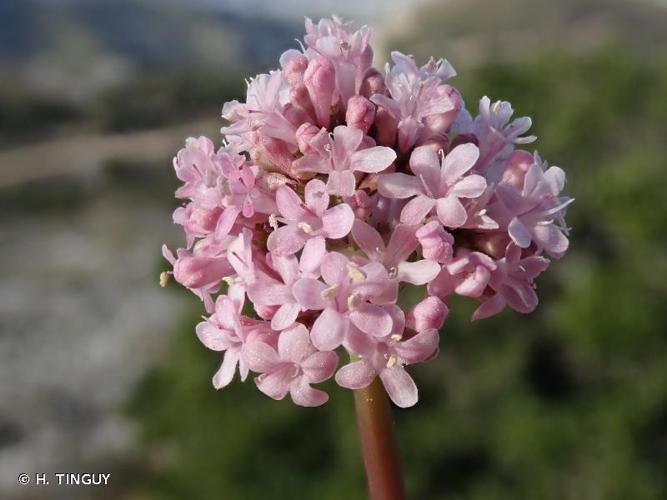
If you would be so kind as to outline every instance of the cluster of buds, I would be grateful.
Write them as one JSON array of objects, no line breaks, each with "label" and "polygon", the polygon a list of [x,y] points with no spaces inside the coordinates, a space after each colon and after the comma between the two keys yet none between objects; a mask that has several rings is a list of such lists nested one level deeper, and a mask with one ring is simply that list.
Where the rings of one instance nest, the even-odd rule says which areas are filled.
[{"label": "cluster of buds", "polygon": [[[563,170],[516,146],[532,142],[536,137],[524,135],[532,124],[527,116],[513,120],[511,104],[482,98],[476,118],[469,113],[458,90],[446,82],[456,73],[448,61],[431,59],[421,67],[409,56],[394,51],[384,73],[372,67],[371,31],[335,19],[307,20],[303,47],[282,53],[279,70],[257,76],[248,83],[245,102],[229,101],[223,108],[225,142],[218,150],[208,138],[190,138],[174,159],[174,169],[182,184],[175,195],[185,203],[174,212],[174,221],[185,229],[186,245],[173,255],[165,246],[162,251],[174,269],[161,277],[164,283],[170,275],[201,298],[209,316],[195,328],[204,346],[223,353],[222,365],[212,379],[216,389],[226,387],[238,373],[242,381],[253,371],[258,389],[274,399],[283,399],[288,393],[296,404],[313,407],[327,402],[328,394],[312,386],[333,377],[341,387],[359,390],[379,376],[394,404],[404,408],[417,403],[418,389],[405,367],[433,359],[438,354],[439,334],[449,313],[448,300],[453,293],[479,301],[472,320],[487,318],[508,307],[525,314],[534,310],[538,302],[533,280],[550,265],[546,256],[559,259],[569,247],[563,214],[572,199],[560,195],[566,179]],[[408,306],[398,307],[399,296],[409,295]],[[339,354],[350,360],[339,364]]]}]

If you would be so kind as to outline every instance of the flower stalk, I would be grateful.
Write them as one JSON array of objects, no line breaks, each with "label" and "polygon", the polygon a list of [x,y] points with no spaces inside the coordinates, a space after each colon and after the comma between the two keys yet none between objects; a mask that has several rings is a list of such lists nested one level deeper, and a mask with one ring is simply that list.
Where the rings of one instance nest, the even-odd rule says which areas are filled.
[{"label": "flower stalk", "polygon": [[405,495],[402,471],[399,453],[395,438],[393,418],[388,398],[381,380],[377,376],[370,385],[362,389],[355,390],[354,395],[357,423],[371,500],[405,500]]}]

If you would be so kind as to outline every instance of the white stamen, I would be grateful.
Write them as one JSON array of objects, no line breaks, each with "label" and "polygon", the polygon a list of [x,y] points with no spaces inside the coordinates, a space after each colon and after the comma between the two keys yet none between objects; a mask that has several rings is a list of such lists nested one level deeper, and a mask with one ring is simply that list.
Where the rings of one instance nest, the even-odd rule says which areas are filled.
[{"label": "white stamen", "polygon": [[297,227],[305,233],[307,234],[311,234],[313,230],[311,226],[307,223],[303,222],[299,222],[297,225]]},{"label": "white stamen", "polygon": [[348,309],[353,310],[351,309],[355,309],[358,306],[361,301],[361,296],[360,294],[355,292],[348,297],[347,301]]},{"label": "white stamen", "polygon": [[338,288],[338,285],[331,285],[323,290],[321,293],[321,297],[325,300],[332,300],[335,296],[337,292]]},{"label": "white stamen", "polygon": [[366,279],[366,274],[359,267],[351,265],[348,265],[348,274],[352,281],[355,282],[360,282]]},{"label": "white stamen", "polygon": [[392,368],[397,365],[398,359],[395,355],[391,355],[388,360],[386,364],[386,367],[388,368]]}]

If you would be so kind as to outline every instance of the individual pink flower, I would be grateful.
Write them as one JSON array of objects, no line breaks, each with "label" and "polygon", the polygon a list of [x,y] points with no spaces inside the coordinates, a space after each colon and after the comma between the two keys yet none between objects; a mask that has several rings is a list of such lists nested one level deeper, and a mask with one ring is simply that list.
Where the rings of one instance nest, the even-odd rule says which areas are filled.
[{"label": "individual pink flower", "polygon": [[392,231],[387,246],[378,231],[368,224],[360,220],[356,220],[352,229],[352,236],[357,244],[364,252],[370,261],[382,263],[387,269],[390,277],[416,285],[422,285],[432,280],[440,272],[440,266],[433,260],[424,259],[408,262],[408,258],[419,245],[415,234],[416,226],[397,225]]},{"label": "individual pink flower", "polygon": [[334,129],[333,136],[316,153],[307,155],[294,162],[294,169],[298,172],[314,172],[328,175],[327,192],[340,196],[352,196],[355,190],[356,182],[355,172],[366,173],[374,173],[382,171],[389,167],[396,158],[396,152],[389,148],[380,146],[370,146],[367,136],[360,130],[344,126],[339,126]]},{"label": "individual pink flower", "polygon": [[304,41],[308,48],[307,55],[311,51],[328,60],[334,68],[335,80],[335,86],[339,102],[344,107],[350,98],[359,92],[364,79],[371,67],[373,52],[370,43],[371,30],[365,25],[358,30],[354,29],[352,23],[346,23],[335,16],[331,19],[322,19],[316,24],[306,17],[306,33]]},{"label": "individual pink flower", "polygon": [[[480,153],[477,169],[482,170],[489,167],[496,158],[506,159],[513,150],[513,144],[527,144],[537,140],[534,135],[522,137],[531,127],[533,121],[528,117],[521,117],[509,122],[514,112],[510,103],[505,101],[497,101],[493,103],[485,96],[480,100],[478,117],[474,120],[473,131],[478,142]],[[492,182],[497,181],[497,176],[493,174]]]},{"label": "individual pink flower", "polygon": [[311,278],[301,278],[292,286],[292,292],[303,308],[321,312],[312,326],[311,333],[314,345],[321,350],[331,350],[343,344],[351,323],[367,334],[381,336],[390,332],[392,325],[391,315],[381,305],[395,303],[397,296],[397,284],[389,279],[387,271],[381,264],[374,262],[359,266],[339,253],[330,251],[323,259],[320,268],[323,281]]},{"label": "individual pink flower", "polygon": [[335,352],[329,351],[318,351],[313,347],[307,328],[301,324],[295,324],[292,328],[282,331],[278,338],[277,349],[268,344],[261,341],[248,342],[244,354],[247,364],[251,370],[261,374],[255,379],[258,389],[273,399],[281,400],[289,393],[295,404],[308,407],[320,406],[328,401],[328,395],[323,391],[312,388],[310,384],[323,382],[331,377],[336,369],[338,358]]},{"label": "individual pink flower", "polygon": [[289,187],[283,186],[276,191],[276,202],[280,216],[277,220],[285,225],[274,230],[270,235],[267,242],[268,250],[277,255],[290,255],[300,250],[309,239],[321,236],[330,239],[337,239],[346,236],[350,231],[354,221],[354,215],[349,205],[342,203],[329,208],[330,197],[323,182],[317,179],[313,179],[306,185],[304,194],[305,202]]},{"label": "individual pink flower", "polygon": [[565,174],[562,169],[553,166],[545,169],[538,156],[535,161],[528,169],[524,177],[521,191],[509,184],[501,184],[498,188],[498,197],[502,205],[496,217],[500,220],[509,220],[507,227],[508,234],[517,246],[527,249],[533,241],[539,250],[544,250],[555,258],[560,258],[567,250],[569,242],[566,236],[567,230],[564,221],[565,208],[575,200],[571,198],[558,196],[565,185]]},{"label": "individual pink flower", "polygon": [[340,386],[352,389],[360,389],[369,385],[375,377],[379,376],[391,400],[398,406],[404,408],[412,406],[418,401],[418,390],[413,378],[405,371],[405,366],[425,361],[437,353],[439,337],[436,329],[429,329],[421,332],[406,340],[402,340],[402,333],[395,333],[380,339],[373,339],[370,343],[363,336],[357,343],[361,359],[350,363],[340,368],[336,374],[335,379]]},{"label": "individual pink flower", "polygon": [[431,329],[440,330],[444,323],[449,313],[449,309],[445,303],[437,297],[433,296],[429,296],[424,299],[411,308],[406,315],[406,323],[409,328],[415,331],[419,332]]},{"label": "individual pink flower", "polygon": [[304,277],[315,279],[319,277],[319,266],[326,253],[324,238],[320,236],[308,240],[304,246],[299,262],[295,256],[271,256],[271,263],[280,279],[276,279],[265,273],[261,273],[248,289],[248,296],[253,303],[260,306],[277,306],[276,311],[272,314],[271,327],[275,330],[283,330],[296,321],[298,315],[303,309],[292,293],[292,287],[297,280]]},{"label": "individual pink flower", "polygon": [[174,267],[171,273],[177,281],[197,295],[203,301],[207,311],[212,311],[213,305],[212,294],[218,292],[222,279],[233,274],[234,270],[224,253],[216,255],[211,255],[200,252],[190,252],[184,249],[178,249],[176,258],[164,244],[162,250],[163,257]]},{"label": "individual pink flower", "polygon": [[519,312],[526,314],[531,312],[538,306],[538,299],[533,280],[549,266],[549,260],[543,257],[534,255],[523,257],[521,248],[510,242],[503,258],[497,261],[497,268],[492,272],[489,282],[489,286],[494,292],[491,297],[485,300],[473,313],[473,320],[483,319],[498,313],[507,305]]},{"label": "individual pink flower", "polygon": [[480,297],[488,285],[492,273],[497,267],[496,262],[484,253],[478,252],[463,252],[463,254],[457,257],[451,262],[443,266],[441,271],[435,279],[429,283],[427,289],[430,294],[440,297],[445,297],[453,292],[468,297]]},{"label": "individual pink flower", "polygon": [[[442,133],[455,118],[462,103],[457,91],[448,85],[443,85],[441,82],[457,74],[446,60],[436,61],[432,59],[419,69],[413,58],[396,51],[391,54],[394,65],[391,69],[387,68],[386,85],[390,95],[376,94],[371,97],[372,101],[388,113],[397,125],[399,150],[406,151],[415,145],[424,127],[431,123],[436,127],[425,136],[434,133]],[[442,123],[443,119],[449,123]]]},{"label": "individual pink flower", "polygon": [[426,259],[430,259],[440,263],[446,263],[452,260],[454,240],[452,235],[446,231],[438,220],[433,220],[418,228],[415,235],[422,249],[422,254]]},{"label": "individual pink flower", "polygon": [[440,161],[437,154],[428,146],[417,147],[410,158],[410,167],[415,176],[402,173],[383,174],[378,181],[378,190],[383,196],[400,199],[412,198],[401,211],[401,222],[407,224],[418,224],[435,209],[439,220],[444,226],[454,228],[460,227],[466,222],[467,216],[466,209],[459,199],[464,198],[474,198],[480,196],[486,188],[486,180],[478,175],[463,175],[472,169],[478,157],[479,151],[475,145],[470,143],[460,145],[453,149]]},{"label": "individual pink flower", "polygon": [[222,294],[216,301],[214,314],[206,320],[197,325],[196,332],[199,339],[206,347],[212,350],[224,352],[223,362],[213,378],[213,384],[216,389],[222,389],[230,383],[238,369],[242,381],[247,378],[249,366],[243,353],[245,343],[252,339],[269,339],[273,334],[267,324],[241,315],[243,300],[235,300]]}]

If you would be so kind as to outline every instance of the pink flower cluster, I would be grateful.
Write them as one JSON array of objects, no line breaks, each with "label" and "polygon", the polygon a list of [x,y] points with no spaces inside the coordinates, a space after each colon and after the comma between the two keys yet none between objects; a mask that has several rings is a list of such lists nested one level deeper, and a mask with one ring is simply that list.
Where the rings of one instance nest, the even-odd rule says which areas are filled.
[{"label": "pink flower cluster", "polygon": [[[335,18],[314,23],[307,18],[304,46],[281,55],[279,70],[257,76],[249,82],[245,102],[229,101],[223,108],[225,143],[217,150],[208,138],[190,138],[174,160],[175,173],[182,183],[175,195],[185,203],[174,212],[174,222],[184,227],[187,244],[173,255],[165,246],[163,253],[172,265],[174,278],[202,299],[209,316],[195,328],[204,346],[224,353],[222,364],[212,380],[216,389],[226,387],[237,373],[243,381],[252,370],[258,389],[276,400],[289,394],[296,405],[315,406],[327,402],[328,394],[311,386],[333,377],[338,385],[352,389],[364,388],[378,375],[394,403],[402,408],[416,404],[418,389],[405,367],[432,359],[438,354],[439,332],[449,313],[448,298],[456,293],[479,301],[473,320],[494,316],[507,306],[524,314],[534,310],[538,302],[533,280],[548,267],[549,257],[560,258],[569,247],[563,214],[572,199],[560,195],[565,183],[564,171],[544,163],[538,155],[514,147],[536,139],[525,135],[532,122],[528,117],[513,119],[511,104],[482,98],[476,118],[467,111],[460,92],[446,81],[456,73],[448,61],[431,59],[421,67],[411,57],[395,51],[384,73],[373,68],[369,28],[358,29]],[[413,304],[404,310],[397,305],[401,293],[410,295]],[[340,354],[347,352],[350,361],[338,368]]]}]

